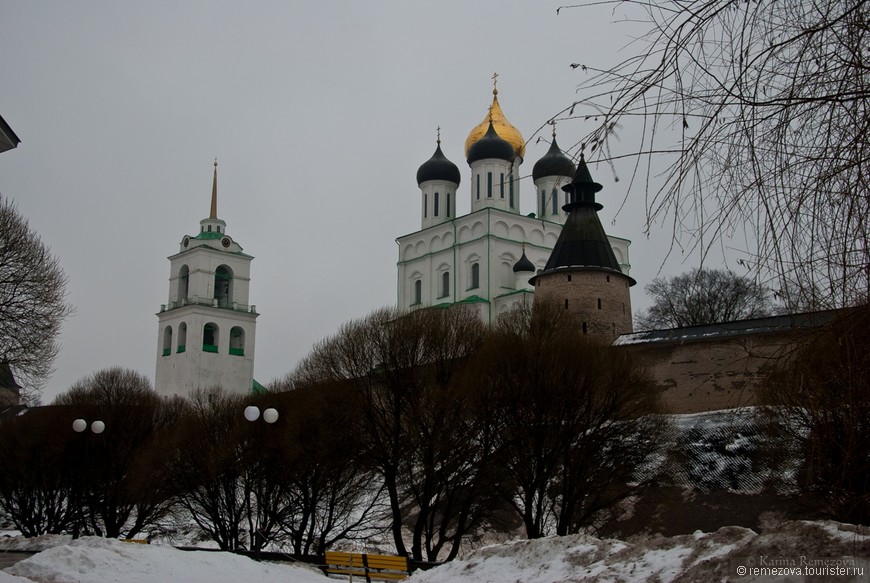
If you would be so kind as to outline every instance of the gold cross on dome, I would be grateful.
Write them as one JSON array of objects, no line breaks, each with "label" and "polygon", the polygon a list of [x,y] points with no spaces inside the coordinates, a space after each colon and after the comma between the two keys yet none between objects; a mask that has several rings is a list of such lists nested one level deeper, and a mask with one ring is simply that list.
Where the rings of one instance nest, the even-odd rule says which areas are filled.
[{"label": "gold cross on dome", "polygon": [[494,72],[492,76],[493,84],[493,93],[497,95],[497,80],[498,76],[499,76],[497,72]]}]

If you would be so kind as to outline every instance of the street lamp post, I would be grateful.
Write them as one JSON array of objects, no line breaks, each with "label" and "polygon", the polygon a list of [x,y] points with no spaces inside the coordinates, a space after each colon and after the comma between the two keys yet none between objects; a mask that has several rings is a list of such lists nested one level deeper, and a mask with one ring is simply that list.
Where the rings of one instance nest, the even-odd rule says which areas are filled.
[{"label": "street lamp post", "polygon": [[[79,536],[79,530],[84,526],[84,507],[77,509],[79,516],[75,523],[72,537],[76,540]],[[77,433],[84,433],[88,427],[87,420],[80,418],[76,418],[72,424],[72,429]],[[96,435],[102,434],[106,428],[105,423],[101,420],[95,420],[90,425],[91,432]],[[84,443],[84,450],[85,464],[90,468],[91,462],[88,449],[89,439],[86,439]],[[81,487],[83,491],[88,483],[87,475],[81,482]],[[83,507],[86,502],[87,495],[80,502]]]},{"label": "street lamp post", "polygon": [[[257,507],[254,533],[256,540],[252,541],[255,546],[255,559],[259,561],[261,547],[265,542],[265,538],[261,532],[262,500],[263,466],[263,451],[265,444],[265,426],[261,424],[259,432],[259,449],[258,470],[260,474],[256,483],[256,499]],[[245,408],[244,413],[245,419],[250,422],[255,422],[260,418],[261,414],[260,410],[257,406],[251,405]],[[262,413],[262,418],[265,423],[270,425],[275,423],[279,416],[278,411],[273,408],[267,408]]]}]

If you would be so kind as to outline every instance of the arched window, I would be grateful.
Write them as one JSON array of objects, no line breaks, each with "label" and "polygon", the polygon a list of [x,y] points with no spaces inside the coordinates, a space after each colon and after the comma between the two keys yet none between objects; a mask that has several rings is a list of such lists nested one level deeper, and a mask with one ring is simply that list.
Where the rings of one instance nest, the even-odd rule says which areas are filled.
[{"label": "arched window", "polygon": [[428,213],[428,194],[424,193],[423,204],[423,217],[427,219]]},{"label": "arched window", "polygon": [[230,307],[232,304],[233,280],[233,275],[231,269],[225,265],[220,265],[215,272],[214,289],[214,297],[217,301],[218,307]]},{"label": "arched window", "polygon": [[479,288],[480,284],[480,280],[479,275],[480,271],[479,267],[479,263],[476,262],[471,265],[471,278],[470,276],[471,284],[469,289],[474,289]]},{"label": "arched window", "polygon": [[558,215],[558,192],[556,188],[553,188],[552,193],[552,215]]},{"label": "arched window", "polygon": [[451,215],[451,203],[452,193],[448,192],[446,194],[446,215],[445,215],[448,219]]},{"label": "arched window", "polygon": [[203,352],[207,352],[218,353],[219,329],[217,325],[213,323],[207,323],[203,328],[203,344],[202,348]]},{"label": "arched window", "polygon": [[230,334],[230,339],[229,354],[240,356],[244,356],[245,338],[245,333],[243,328],[236,326],[231,329]]},{"label": "arched window", "polygon": [[414,300],[412,305],[422,304],[422,282],[419,278],[414,281]]},{"label": "arched window", "polygon": [[499,184],[500,188],[500,198],[503,199],[505,198],[504,179],[504,173],[500,173],[500,180]]},{"label": "arched window", "polygon": [[544,190],[542,190],[541,193],[541,202],[540,206],[541,212],[541,216],[544,216],[546,212],[546,194]]},{"label": "arched window", "polygon": [[178,301],[180,302],[188,298],[189,286],[189,268],[187,265],[183,265],[179,270],[178,281]]},{"label": "arched window", "polygon": [[449,271],[442,272],[441,285],[441,293],[440,297],[446,297],[450,295],[450,275]]},{"label": "arched window", "polygon": [[439,193],[435,191],[434,196],[434,205],[433,216],[438,218],[439,214],[439,202],[440,202],[439,198]]},{"label": "arched window", "polygon": [[493,194],[493,176],[492,172],[487,172],[487,198],[491,198]]},{"label": "arched window", "polygon": [[186,351],[186,346],[187,324],[183,322],[179,325],[178,332],[178,339],[176,353],[182,353]]},{"label": "arched window", "polygon": [[480,174],[477,174],[476,179],[476,199],[479,200],[480,198],[480,185],[481,187],[480,180]]},{"label": "arched window", "polygon": [[164,328],[163,341],[163,346],[162,355],[167,356],[171,354],[172,338],[172,330],[171,326],[167,326]]}]

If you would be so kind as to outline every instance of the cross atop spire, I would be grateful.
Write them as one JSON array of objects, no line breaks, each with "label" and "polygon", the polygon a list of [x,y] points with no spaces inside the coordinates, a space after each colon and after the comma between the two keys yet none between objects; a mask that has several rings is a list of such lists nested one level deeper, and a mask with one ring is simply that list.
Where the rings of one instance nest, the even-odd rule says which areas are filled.
[{"label": "cross atop spire", "polygon": [[441,142],[440,133],[440,124],[436,129],[437,140],[437,144],[439,144],[439,146]]},{"label": "cross atop spire", "polygon": [[216,157],[214,163],[214,168],[213,187],[211,199],[210,213],[209,218],[212,219],[217,219],[217,171],[218,163]]},{"label": "cross atop spire", "polygon": [[493,84],[493,95],[497,96],[498,92],[497,85],[498,73],[494,72],[492,76]]}]

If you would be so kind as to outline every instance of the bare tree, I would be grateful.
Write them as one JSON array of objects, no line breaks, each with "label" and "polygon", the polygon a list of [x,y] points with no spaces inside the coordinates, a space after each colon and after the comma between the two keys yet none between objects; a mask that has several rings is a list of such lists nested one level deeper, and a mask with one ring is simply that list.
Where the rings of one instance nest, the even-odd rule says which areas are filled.
[{"label": "bare tree", "polygon": [[464,537],[470,535],[490,518],[494,496],[490,494],[495,461],[493,449],[481,436],[487,420],[477,414],[482,411],[476,404],[477,387],[465,379],[470,358],[483,342],[485,330],[476,313],[461,307],[415,312],[407,321],[412,325],[404,332],[423,336],[427,362],[422,371],[424,382],[409,397],[403,435],[405,454],[401,459],[400,479],[408,517],[406,523],[412,534],[412,556],[417,559],[434,561],[455,559]]},{"label": "bare tree", "polygon": [[59,534],[71,530],[80,517],[81,499],[78,495],[73,478],[76,462],[71,445],[73,430],[66,424],[70,415],[59,408],[33,408],[24,414],[0,423],[0,457],[3,461],[3,470],[0,474],[0,508],[24,536],[29,537],[45,534]]},{"label": "bare tree", "polygon": [[449,555],[454,555],[462,538],[478,521],[470,511],[472,489],[459,478],[470,480],[474,473],[464,464],[474,459],[457,442],[458,436],[468,436],[464,409],[454,400],[449,403],[444,399],[456,398],[460,393],[448,390],[483,337],[484,329],[477,316],[460,308],[420,310],[406,314],[394,309],[379,310],[362,319],[345,324],[336,335],[318,344],[293,374],[297,382],[311,384],[343,381],[354,388],[358,435],[365,446],[365,457],[381,476],[389,499],[391,532],[398,554],[409,555],[402,525],[408,525],[412,532],[411,554],[418,559],[434,559],[446,548]]},{"label": "bare tree", "polygon": [[[112,538],[120,536],[131,538],[166,514],[172,503],[172,489],[166,465],[157,461],[165,456],[163,437],[177,421],[178,408],[162,401],[153,390],[149,379],[133,370],[114,367],[101,370],[78,381],[66,392],[58,396],[53,403],[67,411],[64,426],[57,429],[69,431],[80,478],[79,484],[88,526],[96,532]],[[105,424],[105,432],[98,435],[87,433],[73,435],[71,424],[78,415],[90,421],[99,420]]]},{"label": "bare tree", "polygon": [[[605,162],[628,156],[637,158],[628,191],[641,188],[647,208],[648,226],[659,221],[671,224],[676,244],[706,253],[724,238],[737,235],[747,238],[747,264],[774,281],[789,309],[845,306],[867,301],[870,258],[870,98],[870,3],[866,0],[812,0],[790,1],[703,0],[698,2],[622,0],[593,0],[570,8],[611,5],[615,13],[647,31],[634,45],[640,50],[607,70],[588,62],[572,64],[587,76],[578,89],[582,98],[557,116],[585,120],[593,124],[579,148]],[[642,137],[622,152],[611,138],[622,128],[639,125]]]},{"label": "bare tree", "polygon": [[354,425],[358,410],[354,405],[353,387],[346,383],[305,386],[295,384],[289,377],[270,385],[272,406],[279,409],[286,426],[276,438],[276,444],[265,453],[275,458],[268,459],[269,479],[279,486],[275,491],[278,495],[271,502],[278,517],[278,542],[289,542],[297,555],[320,555],[338,541],[365,538],[378,530],[376,523],[384,511],[381,501],[383,485],[372,468],[363,459],[363,449]]},{"label": "bare tree", "polygon": [[541,304],[532,313],[524,308],[504,316],[481,350],[476,363],[477,383],[484,387],[491,407],[492,429],[498,454],[507,474],[508,500],[524,523],[528,538],[535,538],[555,533],[563,536],[594,524],[627,497],[637,493],[655,476],[640,469],[660,454],[667,426],[657,412],[657,395],[654,387],[624,352],[592,340],[581,332],[580,326],[551,304]]},{"label": "bare tree", "polygon": [[654,303],[646,311],[638,313],[635,318],[636,327],[641,330],[662,329],[723,322],[767,316],[772,312],[772,302],[767,289],[751,280],[728,271],[716,269],[694,269],[689,272],[667,278],[657,277],[644,289]]},{"label": "bare tree", "polygon": [[297,382],[314,385],[329,382],[349,382],[356,386],[355,403],[365,417],[359,424],[365,435],[371,453],[370,460],[381,475],[389,497],[391,518],[390,525],[397,553],[404,556],[408,555],[402,532],[402,516],[398,481],[399,463],[403,448],[401,423],[406,411],[408,393],[416,389],[419,383],[415,374],[424,362],[420,345],[412,342],[403,345],[392,338],[393,323],[399,320],[400,312],[386,308],[375,311],[364,318],[344,324],[337,334],[316,344],[309,355],[302,360],[293,375]]},{"label": "bare tree", "polygon": [[9,199],[0,196],[0,362],[8,363],[26,391],[21,396],[26,400],[38,400],[38,391],[53,371],[52,365],[60,347],[57,340],[62,322],[73,310],[65,300],[67,278],[57,260]]},{"label": "bare tree", "polygon": [[244,437],[245,431],[250,429],[243,426],[246,422],[242,414],[245,404],[241,397],[215,389],[194,392],[176,433],[177,445],[168,465],[177,490],[179,503],[188,513],[197,526],[224,550],[234,551],[244,547],[247,502],[253,495],[254,483]]},{"label": "bare tree", "polygon": [[653,476],[640,470],[661,452],[666,426],[657,413],[656,389],[624,352],[584,336],[578,323],[552,304],[540,304],[533,312],[521,308],[503,317],[479,353],[476,369],[477,383],[485,388],[487,400],[495,410],[491,415],[499,458],[507,471],[508,501],[522,520],[529,538],[575,533],[598,522],[628,496],[638,493]]},{"label": "bare tree", "polygon": [[815,509],[832,518],[846,522],[870,524],[870,308],[863,306],[847,311],[829,326],[804,339],[804,343],[792,354],[780,360],[776,368],[770,373],[759,391],[759,397],[770,432],[769,443],[774,449],[776,468],[796,468],[797,485]]}]

